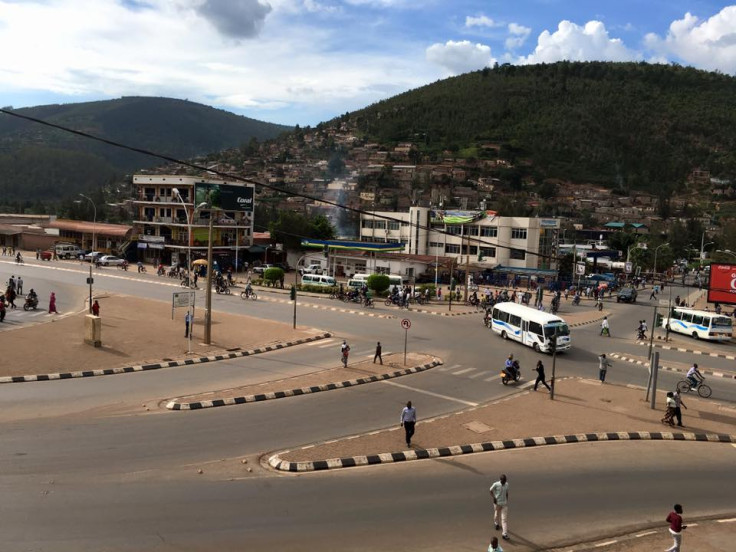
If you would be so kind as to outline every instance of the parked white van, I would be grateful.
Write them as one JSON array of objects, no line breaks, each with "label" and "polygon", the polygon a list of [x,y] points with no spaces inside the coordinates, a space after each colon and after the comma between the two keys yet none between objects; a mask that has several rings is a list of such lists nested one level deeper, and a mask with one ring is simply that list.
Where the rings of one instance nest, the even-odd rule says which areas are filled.
[{"label": "parked white van", "polygon": [[314,274],[304,274],[301,281],[302,285],[313,285],[317,286],[334,287],[338,285],[334,277],[324,275]]},{"label": "parked white van", "polygon": [[68,259],[73,258],[78,258],[83,252],[77,245],[69,244],[57,244],[55,247],[56,255],[60,258]]}]

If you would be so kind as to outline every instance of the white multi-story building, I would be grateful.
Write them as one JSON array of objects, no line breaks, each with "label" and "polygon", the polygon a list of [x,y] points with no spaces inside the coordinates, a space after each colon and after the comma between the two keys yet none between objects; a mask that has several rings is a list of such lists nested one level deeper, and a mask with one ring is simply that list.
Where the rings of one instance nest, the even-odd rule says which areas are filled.
[{"label": "white multi-story building", "polygon": [[216,255],[226,255],[233,259],[253,244],[253,225],[254,185],[192,176],[166,175],[133,175],[134,232],[132,238],[138,241],[139,258],[148,261],[156,259],[163,263],[180,262],[185,265],[189,249],[193,260],[207,255],[210,218],[213,215],[213,250]]},{"label": "white multi-story building", "polygon": [[377,211],[361,215],[360,241],[383,243],[405,243],[404,253],[408,254],[457,258],[459,265],[468,262],[480,267],[493,268],[499,266],[532,269],[557,269],[554,260],[557,235],[561,224],[558,218],[501,217],[490,211],[444,211],[421,207],[411,207],[408,212],[397,212]]}]

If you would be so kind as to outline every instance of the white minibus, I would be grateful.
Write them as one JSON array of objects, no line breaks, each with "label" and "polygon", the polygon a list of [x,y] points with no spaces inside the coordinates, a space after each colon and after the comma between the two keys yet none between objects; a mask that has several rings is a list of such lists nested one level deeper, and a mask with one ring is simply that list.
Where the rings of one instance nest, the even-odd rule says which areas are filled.
[{"label": "white minibus", "polygon": [[333,287],[337,285],[335,278],[330,276],[314,274],[303,274],[301,281],[302,285],[313,285],[318,286]]},{"label": "white minibus", "polygon": [[732,337],[732,320],[727,316],[719,315],[714,312],[695,310],[687,308],[674,307],[669,316],[662,319],[662,327],[667,328],[673,332],[685,334],[697,339],[713,341],[729,341]]},{"label": "white minibus", "polygon": [[505,339],[511,339],[533,348],[537,352],[550,352],[550,341],[555,334],[557,335],[557,352],[569,350],[571,346],[570,330],[566,322],[560,317],[522,305],[511,302],[497,303],[493,308],[491,329]]},{"label": "white minibus", "polygon": [[[354,274],[350,279],[347,284],[349,288],[354,289],[360,289],[365,283],[367,286],[367,281],[370,274],[364,274],[360,273],[358,274]],[[402,287],[403,283],[402,277],[398,275],[389,275],[389,289],[392,289],[395,285],[400,288]]]}]

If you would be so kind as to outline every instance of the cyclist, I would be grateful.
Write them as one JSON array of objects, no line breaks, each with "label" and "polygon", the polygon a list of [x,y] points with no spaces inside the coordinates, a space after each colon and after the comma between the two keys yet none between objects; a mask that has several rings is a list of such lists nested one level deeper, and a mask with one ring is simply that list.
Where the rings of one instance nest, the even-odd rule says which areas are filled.
[{"label": "cyclist", "polygon": [[252,286],[250,281],[248,281],[246,286],[245,291],[246,297],[250,297],[252,293]]},{"label": "cyclist", "polygon": [[703,382],[705,378],[698,370],[698,364],[694,363],[688,371],[686,375],[687,380],[689,380],[691,384],[691,390],[696,390],[699,384]]}]

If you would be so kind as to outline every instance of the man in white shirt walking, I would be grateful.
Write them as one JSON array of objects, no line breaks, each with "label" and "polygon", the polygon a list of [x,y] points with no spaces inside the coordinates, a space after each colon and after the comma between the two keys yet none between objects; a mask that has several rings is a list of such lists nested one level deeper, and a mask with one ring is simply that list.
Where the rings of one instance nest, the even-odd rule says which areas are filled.
[{"label": "man in white shirt walking", "polygon": [[408,401],[401,413],[400,422],[400,427],[404,427],[405,431],[406,441],[407,446],[411,447],[411,439],[414,434],[416,421],[416,409],[412,405],[411,401]]},{"label": "man in white shirt walking", "polygon": [[502,474],[499,480],[493,483],[490,488],[490,493],[494,506],[494,522],[496,530],[502,529],[502,538],[509,541],[507,522],[508,502],[508,484],[506,475]]}]

